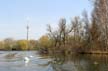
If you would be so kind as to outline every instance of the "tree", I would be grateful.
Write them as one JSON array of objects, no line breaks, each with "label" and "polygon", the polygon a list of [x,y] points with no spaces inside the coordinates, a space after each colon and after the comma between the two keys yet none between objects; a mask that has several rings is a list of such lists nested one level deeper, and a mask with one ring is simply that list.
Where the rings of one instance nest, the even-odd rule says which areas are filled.
[{"label": "tree", "polygon": [[49,24],[48,26],[48,30],[47,28],[48,32],[48,33],[51,39],[52,37],[53,41],[54,39],[55,47],[60,47],[62,45],[63,46],[64,44],[64,47],[67,41],[66,40],[68,36],[72,31],[73,27],[72,29],[72,24],[71,27],[67,27],[66,20],[65,18],[61,18],[58,25],[58,29],[56,30],[52,30],[51,26]]},{"label": "tree", "polygon": [[76,16],[72,19],[71,24],[72,22],[72,32],[70,33],[73,33],[69,36],[71,36],[71,42],[70,40],[71,43],[72,51],[77,52],[75,51],[80,52],[82,48],[81,47],[83,46],[83,42],[84,38],[85,38],[83,34],[84,34],[84,30],[83,23],[81,18],[77,16]]},{"label": "tree", "polygon": [[15,41],[11,38],[6,38],[3,42],[4,44],[4,48],[7,50],[12,50],[13,47],[15,43],[14,44]]},{"label": "tree", "polygon": [[4,46],[3,41],[0,41],[0,50],[4,50]]},{"label": "tree", "polygon": [[82,23],[79,17],[75,16],[77,17],[74,17],[73,21],[72,19],[72,26],[73,36],[75,41],[81,41],[79,40],[78,40],[81,35],[81,32],[80,34],[82,27],[81,23],[82,25]]},{"label": "tree", "polygon": [[90,44],[89,42],[91,49],[92,52],[95,48],[95,51],[99,49],[99,46],[100,48],[102,43],[99,39],[100,35],[102,33],[100,33],[98,25],[95,21],[95,19],[92,19],[92,22],[90,30],[89,29],[90,35]]},{"label": "tree", "polygon": [[[108,33],[108,0],[96,0],[94,1],[94,5],[93,16],[92,14],[93,18],[97,24],[98,27],[100,32],[101,32],[99,39],[104,43],[105,43],[105,47],[103,44],[103,46],[101,46],[106,48],[107,51],[108,43],[108,35],[107,37]],[[103,48],[103,49],[104,49],[105,48]]]},{"label": "tree", "polygon": [[34,40],[29,40],[29,47],[30,45],[29,50],[34,50],[39,48],[39,44],[38,41]]},{"label": "tree", "polygon": [[45,35],[43,36],[39,39],[39,43],[41,47],[45,48],[49,48],[51,46],[51,42],[48,36]]},{"label": "tree", "polygon": [[18,40],[16,43],[16,49],[23,50],[28,50],[27,45],[27,40]]}]

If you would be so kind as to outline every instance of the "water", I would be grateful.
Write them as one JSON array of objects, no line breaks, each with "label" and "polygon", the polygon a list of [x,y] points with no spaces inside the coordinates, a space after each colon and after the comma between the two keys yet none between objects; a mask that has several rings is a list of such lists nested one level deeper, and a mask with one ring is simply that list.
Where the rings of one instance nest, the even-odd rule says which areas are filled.
[{"label": "water", "polygon": [[[0,71],[108,71],[108,55],[74,55],[76,54],[72,55],[62,55],[56,54],[52,56],[40,55],[36,53],[38,52],[34,51],[0,51]],[[25,57],[29,58],[28,62],[27,60],[26,62]]]}]

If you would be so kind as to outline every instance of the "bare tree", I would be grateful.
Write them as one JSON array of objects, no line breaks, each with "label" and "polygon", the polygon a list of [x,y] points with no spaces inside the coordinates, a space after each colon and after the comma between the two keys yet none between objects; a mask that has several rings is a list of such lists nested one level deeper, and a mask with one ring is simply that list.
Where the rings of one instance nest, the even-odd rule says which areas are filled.
[{"label": "bare tree", "polygon": [[[100,39],[104,44],[105,42],[105,47],[104,45],[102,46],[106,48],[107,51],[108,43],[108,0],[95,0],[94,2],[94,6],[93,17],[95,20],[95,21],[98,25],[96,26],[98,26],[101,33],[100,35]],[[104,49],[104,48],[103,47],[103,49]]]},{"label": "bare tree", "polygon": [[80,36],[81,38],[81,33],[82,29],[81,31],[82,27],[82,23],[79,17],[75,17],[72,21],[72,26],[73,36],[75,41],[81,41],[77,39],[79,38]]},{"label": "bare tree", "polygon": [[72,50],[77,52],[81,52],[81,48],[83,44],[82,43],[83,36],[84,32],[84,29],[82,23],[82,19],[79,17],[78,16],[74,17],[74,18],[71,23],[72,23],[72,36],[71,34],[72,38],[73,38],[71,44],[72,42],[71,48],[72,46]]},{"label": "bare tree", "polygon": [[71,26],[69,29],[66,24],[66,19],[64,18],[61,19],[60,20],[58,25],[58,29],[57,30],[53,30],[52,32],[52,29],[50,25],[48,25],[48,29],[47,29],[49,33],[48,33],[51,38],[53,38],[53,39],[55,43],[55,47],[56,47],[58,43],[59,47],[62,45],[64,45],[65,47],[66,39],[70,32],[71,34],[72,30],[73,27]]}]

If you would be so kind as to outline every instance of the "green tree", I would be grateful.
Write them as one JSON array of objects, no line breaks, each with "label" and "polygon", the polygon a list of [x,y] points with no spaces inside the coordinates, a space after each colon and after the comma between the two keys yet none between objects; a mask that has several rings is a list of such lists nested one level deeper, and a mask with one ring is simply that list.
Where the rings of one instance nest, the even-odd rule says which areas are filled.
[{"label": "green tree", "polygon": [[12,50],[13,46],[14,46],[14,42],[16,42],[11,38],[7,38],[3,41],[5,50]]},{"label": "green tree", "polygon": [[41,47],[47,48],[51,46],[51,42],[48,36],[44,35],[46,36],[42,36],[39,40],[39,44],[41,45]]},{"label": "green tree", "polygon": [[16,49],[24,50],[28,50],[27,45],[27,40],[18,40],[16,43]]}]

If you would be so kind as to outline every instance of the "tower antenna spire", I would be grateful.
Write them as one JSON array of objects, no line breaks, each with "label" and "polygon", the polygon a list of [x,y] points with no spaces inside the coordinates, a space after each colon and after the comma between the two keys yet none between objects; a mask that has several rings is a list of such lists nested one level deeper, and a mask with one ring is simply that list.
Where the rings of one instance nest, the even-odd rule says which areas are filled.
[{"label": "tower antenna spire", "polygon": [[28,51],[29,47],[29,18],[27,18],[27,27],[26,25],[27,33],[27,38],[26,36],[27,43],[27,47],[26,47]]},{"label": "tower antenna spire", "polygon": [[29,47],[29,25],[27,23],[27,28],[26,26],[27,32],[27,50]]}]

